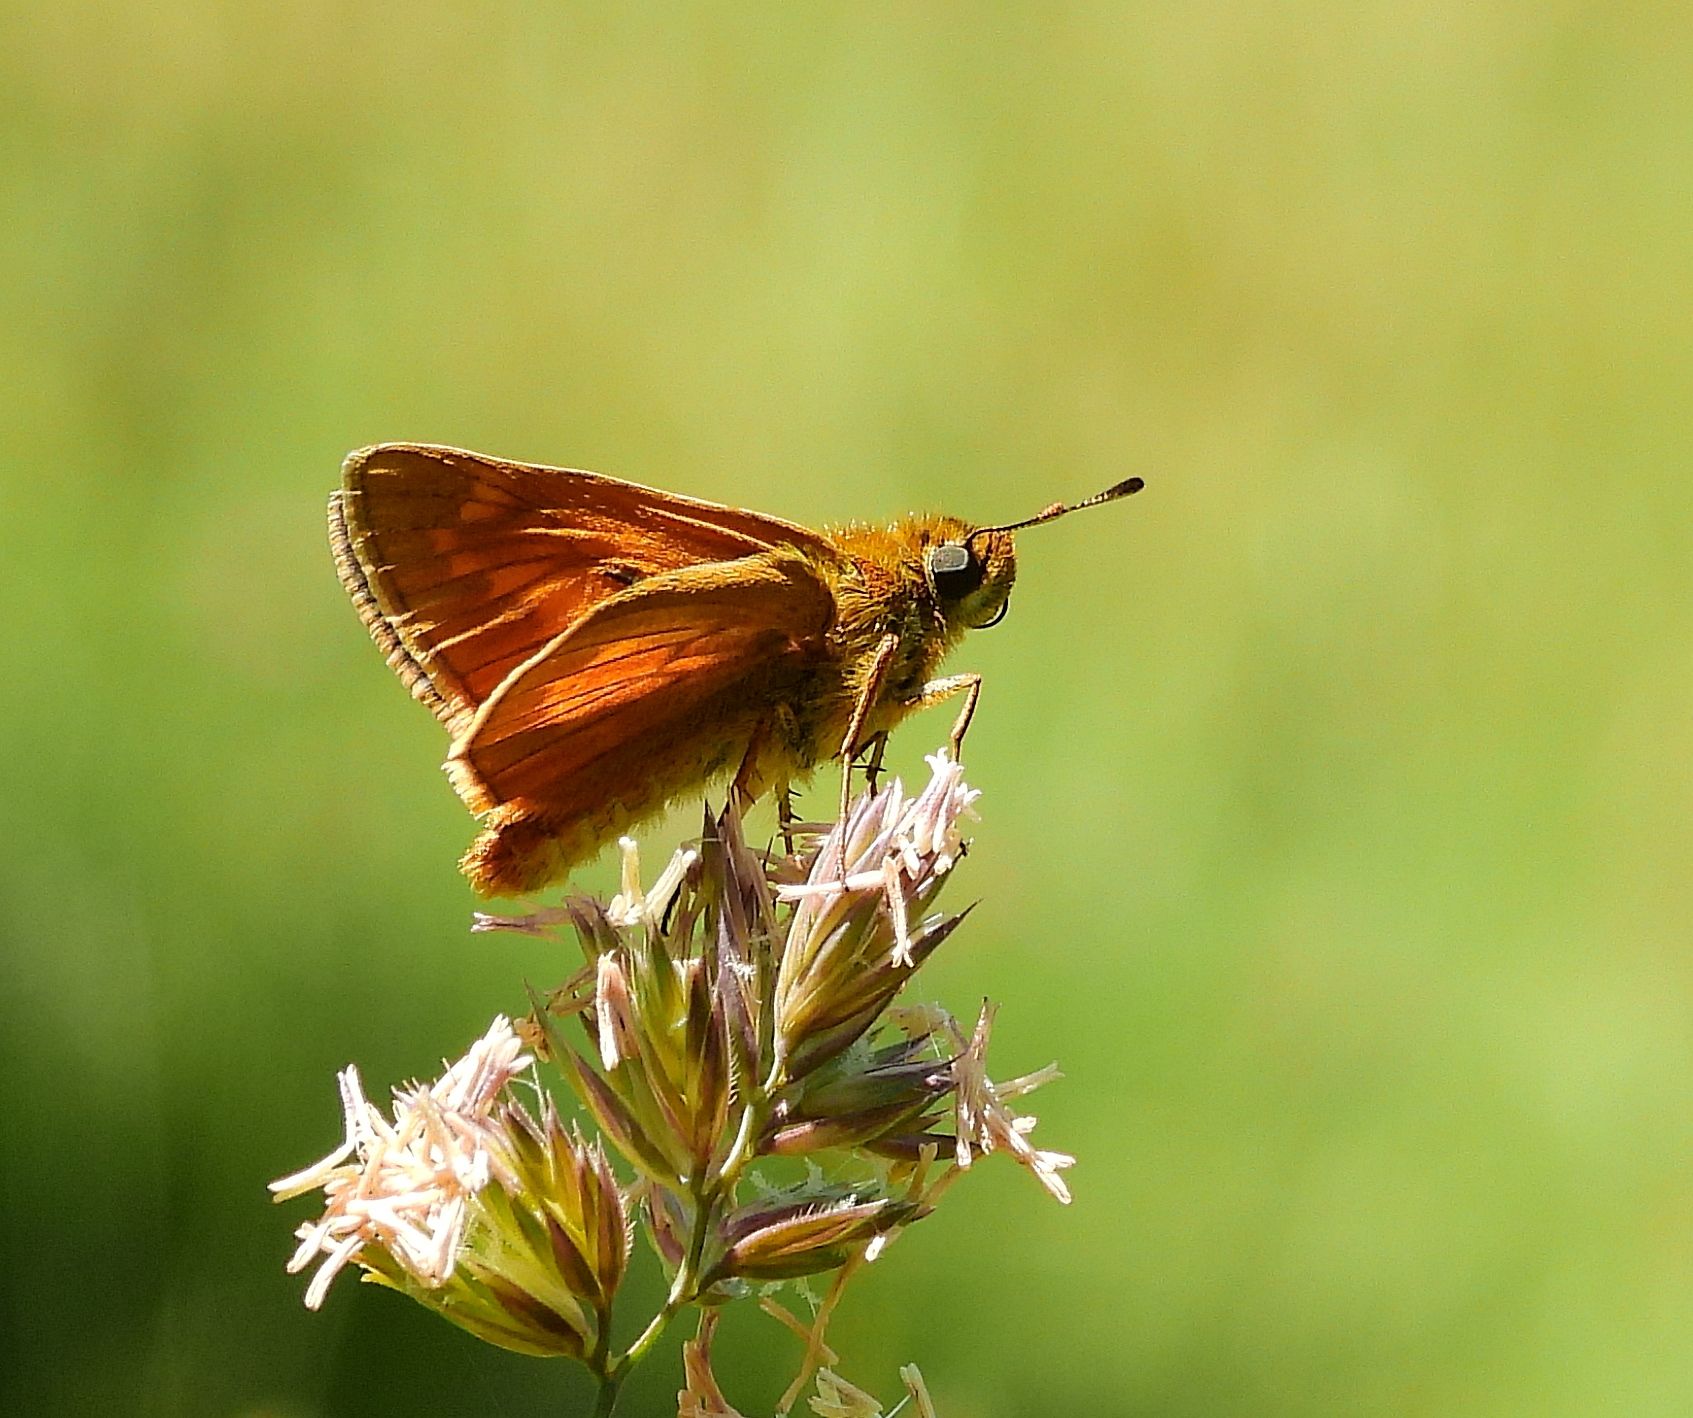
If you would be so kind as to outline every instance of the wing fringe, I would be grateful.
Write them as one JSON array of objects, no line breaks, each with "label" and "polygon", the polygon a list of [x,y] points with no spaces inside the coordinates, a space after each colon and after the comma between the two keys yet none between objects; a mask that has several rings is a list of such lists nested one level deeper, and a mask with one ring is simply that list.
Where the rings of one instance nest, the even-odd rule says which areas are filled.
[{"label": "wing fringe", "polygon": [[440,693],[427,671],[404,644],[379,603],[352,542],[342,491],[331,492],[328,504],[328,535],[338,576],[370,636],[413,697],[425,704],[438,719],[450,726],[462,716],[463,708]]}]

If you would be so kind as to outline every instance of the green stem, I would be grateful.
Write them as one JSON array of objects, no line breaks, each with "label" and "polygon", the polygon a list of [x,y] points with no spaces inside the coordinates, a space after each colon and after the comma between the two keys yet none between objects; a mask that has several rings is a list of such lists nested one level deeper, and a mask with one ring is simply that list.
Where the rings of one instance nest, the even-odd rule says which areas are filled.
[{"label": "green stem", "polygon": [[779,1060],[772,1065],[766,1078],[749,1099],[742,1115],[736,1137],[718,1173],[718,1189],[720,1193],[732,1189],[747,1161],[769,1115],[770,1099],[780,1085],[784,1064]]},{"label": "green stem", "polygon": [[618,1370],[601,1375],[597,1400],[591,1418],[610,1418],[614,1411],[623,1375]]},{"label": "green stem", "polygon": [[725,1198],[731,1198],[740,1173],[748,1161],[769,1113],[769,1101],[779,1082],[782,1064],[776,1063],[762,1085],[754,1091],[742,1113],[735,1140],[714,1178],[701,1178],[694,1189],[695,1215],[687,1253],[678,1269],[665,1303],[639,1335],[612,1366],[603,1370],[600,1399],[593,1418],[611,1415],[617,1389],[630,1369],[642,1359],[677,1313],[698,1298],[705,1247]]},{"label": "green stem", "polygon": [[600,1385],[593,1418],[609,1418],[614,1409],[621,1376],[614,1376],[608,1365],[610,1345],[611,1322],[610,1303],[599,1309],[597,1337],[594,1352],[587,1363]]},{"label": "green stem", "polygon": [[635,1363],[639,1362],[657,1339],[669,1322],[687,1301],[680,1283],[685,1277],[680,1271],[677,1278],[678,1283],[673,1285],[671,1294],[643,1331],[618,1360],[611,1373],[618,1381]]},{"label": "green stem", "polygon": [[695,1217],[688,1250],[677,1272],[666,1300],[642,1332],[607,1372],[604,1384],[611,1386],[613,1393],[631,1368],[642,1359],[676,1314],[695,1298],[699,1282],[698,1272],[720,1197],[719,1189],[706,1184],[697,1188],[695,1194]]}]

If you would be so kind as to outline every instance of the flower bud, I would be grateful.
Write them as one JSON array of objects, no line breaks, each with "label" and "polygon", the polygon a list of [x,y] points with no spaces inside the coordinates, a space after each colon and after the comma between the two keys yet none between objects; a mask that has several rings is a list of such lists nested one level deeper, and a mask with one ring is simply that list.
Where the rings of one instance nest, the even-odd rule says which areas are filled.
[{"label": "flower bud", "polygon": [[784,1080],[795,1080],[847,1047],[871,1027],[918,966],[943,942],[963,917],[924,916],[965,847],[960,824],[979,795],[964,784],[960,767],[943,753],[931,756],[932,780],[915,799],[907,799],[897,778],[879,793],[865,795],[819,846],[805,884],[778,888],[779,898],[799,903],[786,933],[775,990],[775,1047]]},{"label": "flower bud", "polygon": [[889,1196],[862,1199],[821,1187],[816,1196],[783,1202],[762,1202],[739,1208],[726,1217],[720,1228],[721,1255],[712,1271],[713,1282],[732,1277],[754,1280],[786,1279],[834,1269],[870,1247],[900,1227],[928,1213],[921,1203]]},{"label": "flower bud", "polygon": [[867,1146],[887,1136],[921,1128],[920,1118],[954,1087],[950,1062],[922,1056],[933,1052],[934,1045],[926,1035],[874,1050],[855,1046],[804,1077],[780,1099],[761,1150],[780,1155],[794,1155],[823,1149]]}]

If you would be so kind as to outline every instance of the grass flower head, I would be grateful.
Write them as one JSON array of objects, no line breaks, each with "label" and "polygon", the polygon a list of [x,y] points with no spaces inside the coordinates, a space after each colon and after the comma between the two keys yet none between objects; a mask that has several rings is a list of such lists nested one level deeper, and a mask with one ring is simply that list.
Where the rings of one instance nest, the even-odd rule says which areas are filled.
[{"label": "grass flower head", "polygon": [[[319,1164],[271,1185],[279,1200],[321,1189],[323,1214],[299,1227],[291,1271],[317,1265],[305,1301],[317,1309],[335,1276],[350,1264],[504,1348],[580,1359],[601,1382],[600,1414],[610,1414],[623,1378],[683,1310],[697,1308],[703,1326],[684,1350],[683,1418],[735,1418],[710,1371],[710,1335],[722,1305],[750,1296],[805,1340],[799,1376],[782,1403],[785,1412],[812,1371],[837,1362],[822,1333],[847,1281],[908,1226],[933,1214],[949,1184],[987,1153],[1006,1151],[1063,1202],[1070,1157],[1029,1142],[1034,1120],[1009,1106],[1056,1069],[995,1085],[986,1072],[992,1009],[985,1005],[969,1036],[944,1008],[900,1001],[917,972],[965,919],[938,909],[938,897],[966,852],[978,795],[945,751],[929,758],[929,782],[912,797],[897,779],[859,797],[846,815],[792,857],[750,849],[735,805],[707,818],[699,843],[675,854],[648,890],[634,842],[623,842],[621,890],[606,904],[582,895],[524,917],[479,917],[475,928],[574,939],[580,962],[516,1027],[503,1017],[435,1082],[395,1089],[390,1116],[367,1100],[354,1068],[340,1074],[345,1141]],[[667,1278],[666,1301],[621,1353],[613,1352],[611,1319],[638,1224]],[[809,1327],[775,1303],[769,1287],[812,1275],[834,1277]],[[875,1401],[825,1368],[813,1411],[876,1414]],[[582,1116],[568,1126],[539,1082],[537,1061],[556,1068]],[[934,1418],[919,1377],[905,1400]]]}]

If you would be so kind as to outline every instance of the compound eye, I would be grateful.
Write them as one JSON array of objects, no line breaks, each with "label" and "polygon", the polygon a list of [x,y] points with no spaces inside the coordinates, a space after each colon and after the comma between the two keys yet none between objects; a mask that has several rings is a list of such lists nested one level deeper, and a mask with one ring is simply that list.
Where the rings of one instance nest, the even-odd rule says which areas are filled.
[{"label": "compound eye", "polygon": [[959,543],[943,543],[933,548],[930,553],[930,569],[937,576],[955,574],[967,570],[972,559],[968,548]]},{"label": "compound eye", "polygon": [[932,548],[928,555],[928,567],[937,592],[945,600],[955,600],[978,589],[983,582],[985,571],[983,563],[974,556],[968,547],[960,543],[942,543]]}]

